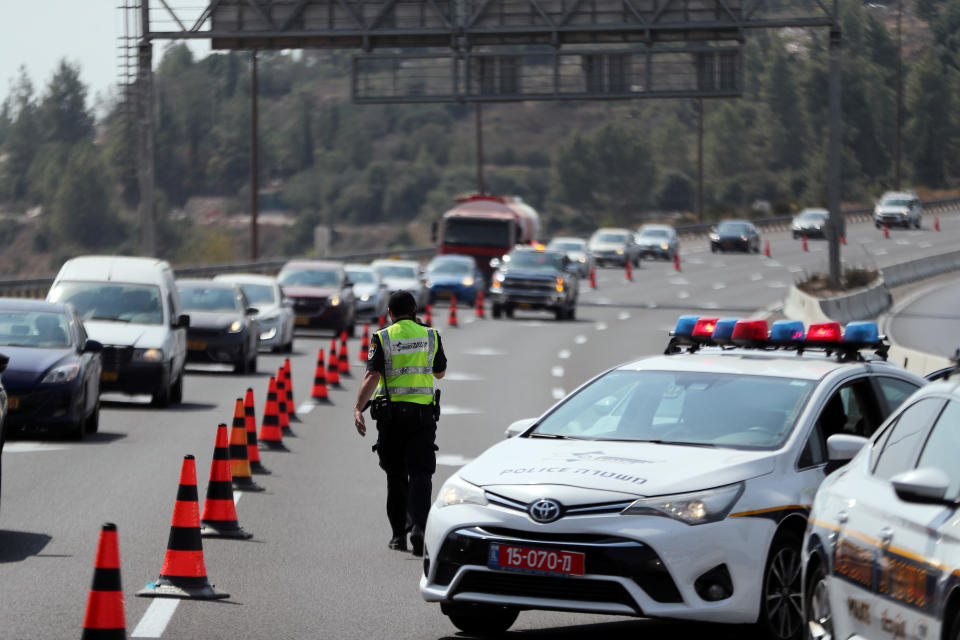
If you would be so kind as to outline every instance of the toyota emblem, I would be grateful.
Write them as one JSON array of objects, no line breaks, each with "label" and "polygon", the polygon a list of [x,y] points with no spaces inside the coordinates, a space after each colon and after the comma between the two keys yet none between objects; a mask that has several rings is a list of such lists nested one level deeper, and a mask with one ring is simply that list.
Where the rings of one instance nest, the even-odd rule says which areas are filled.
[{"label": "toyota emblem", "polygon": [[561,506],[557,501],[547,498],[536,500],[528,508],[529,515],[535,522],[542,523],[549,523],[558,519],[561,514]]}]

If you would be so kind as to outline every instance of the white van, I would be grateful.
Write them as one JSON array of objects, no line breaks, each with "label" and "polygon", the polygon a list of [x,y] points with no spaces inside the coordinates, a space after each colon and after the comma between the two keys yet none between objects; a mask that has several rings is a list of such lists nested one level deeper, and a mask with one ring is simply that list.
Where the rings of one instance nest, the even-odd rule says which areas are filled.
[{"label": "white van", "polygon": [[88,335],[103,344],[101,391],[117,391],[129,394],[150,394],[154,404],[161,406],[181,402],[186,354],[186,333],[190,317],[183,314],[179,294],[175,286],[173,272],[168,262],[152,258],[109,256],[82,256],[67,261],[61,268],[47,296],[48,301],[73,303],[81,317]]}]

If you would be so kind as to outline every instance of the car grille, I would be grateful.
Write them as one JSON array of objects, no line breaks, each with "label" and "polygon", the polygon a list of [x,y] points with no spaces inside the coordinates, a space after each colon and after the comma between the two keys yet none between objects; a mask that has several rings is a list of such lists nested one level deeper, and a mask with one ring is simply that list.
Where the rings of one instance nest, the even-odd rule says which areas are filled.
[{"label": "car grille", "polygon": [[316,313],[324,310],[327,306],[328,301],[327,298],[296,298],[294,301],[294,309],[295,313]]},{"label": "car grille", "polygon": [[101,355],[104,370],[117,370],[122,366],[127,364],[132,360],[133,348],[129,346],[104,346]]},{"label": "car grille", "polygon": [[512,290],[535,291],[545,293],[551,293],[555,291],[556,283],[556,279],[548,279],[512,278],[508,277],[502,283],[502,287],[506,290]]},{"label": "car grille", "polygon": [[640,613],[636,604],[621,584],[613,581],[542,576],[534,576],[494,572],[475,572],[468,572],[459,583],[454,593],[476,592],[495,595],[525,597],[543,599],[569,600],[605,603],[615,603],[627,606]]},{"label": "car grille", "polygon": [[228,332],[224,329],[202,328],[190,328],[188,332],[188,336],[190,339],[201,338],[213,338],[223,336]]},{"label": "car grille", "polygon": [[49,390],[34,390],[36,391],[25,390],[22,392],[16,389],[7,387],[7,390],[9,395],[17,398],[17,407],[8,409],[11,414],[26,413],[34,411],[47,404],[49,404],[56,399],[57,394]]}]

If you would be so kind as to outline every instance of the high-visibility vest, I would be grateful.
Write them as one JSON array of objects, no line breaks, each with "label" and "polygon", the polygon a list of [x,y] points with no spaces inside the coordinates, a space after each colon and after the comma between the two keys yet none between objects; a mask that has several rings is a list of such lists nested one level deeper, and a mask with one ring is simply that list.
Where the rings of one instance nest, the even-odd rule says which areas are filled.
[{"label": "high-visibility vest", "polygon": [[[378,332],[383,350],[386,379],[391,401],[406,402],[428,405],[433,402],[434,389],[433,363],[438,347],[437,333],[435,329],[424,327],[409,319],[403,319]],[[377,395],[383,395],[384,378],[382,376],[377,389]]]}]

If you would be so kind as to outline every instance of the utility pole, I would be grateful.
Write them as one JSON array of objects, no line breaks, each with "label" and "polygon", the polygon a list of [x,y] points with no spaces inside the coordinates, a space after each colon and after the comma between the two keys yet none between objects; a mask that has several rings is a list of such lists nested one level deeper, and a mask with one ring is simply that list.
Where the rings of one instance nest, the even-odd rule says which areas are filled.
[{"label": "utility pole", "polygon": [[138,158],[139,217],[141,230],[140,237],[140,251],[143,256],[156,256],[155,224],[154,179],[153,92],[152,59],[152,44],[150,39],[149,12],[149,0],[141,0],[141,39],[138,45],[137,98]]},{"label": "utility pole", "polygon": [[476,147],[477,186],[478,194],[483,194],[485,191],[483,169],[484,160],[483,147],[482,124],[482,108],[480,102],[475,102],[475,109]]},{"label": "utility pole", "polygon": [[840,208],[840,173],[841,77],[841,53],[842,37],[840,27],[836,25],[830,28],[829,39],[829,110],[828,173],[828,204],[831,233],[829,235],[829,274],[831,285],[839,289],[842,275],[839,238],[845,234],[844,222]]},{"label": "utility pole", "polygon": [[254,48],[251,52],[251,133],[250,191],[251,226],[250,231],[251,235],[250,260],[255,262],[258,258],[258,121],[258,84],[257,61],[257,52]]},{"label": "utility pole", "polygon": [[697,107],[698,121],[697,125],[698,129],[697,142],[697,215],[696,219],[697,223],[702,223],[704,218],[703,211],[703,111],[704,107],[703,98],[698,98],[697,103]]},{"label": "utility pole", "polygon": [[895,175],[895,191],[901,191],[901,143],[902,121],[902,9],[902,0],[898,0],[897,21],[897,52],[896,75],[896,127],[894,143]]}]

